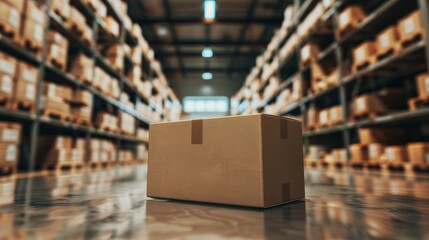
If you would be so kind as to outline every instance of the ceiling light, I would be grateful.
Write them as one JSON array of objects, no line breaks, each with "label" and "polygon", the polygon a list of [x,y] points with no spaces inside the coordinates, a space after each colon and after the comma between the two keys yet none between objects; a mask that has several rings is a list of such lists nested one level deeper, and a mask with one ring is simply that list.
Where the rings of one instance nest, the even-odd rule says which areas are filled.
[{"label": "ceiling light", "polygon": [[211,48],[207,47],[205,48],[204,48],[202,52],[202,56],[205,58],[211,58],[213,56],[213,52]]},{"label": "ceiling light", "polygon": [[212,73],[208,72],[206,72],[202,74],[203,81],[204,80],[211,80],[213,77]]},{"label": "ceiling light", "polygon": [[216,17],[216,1],[214,0],[204,0],[204,19],[209,21],[213,21]]}]

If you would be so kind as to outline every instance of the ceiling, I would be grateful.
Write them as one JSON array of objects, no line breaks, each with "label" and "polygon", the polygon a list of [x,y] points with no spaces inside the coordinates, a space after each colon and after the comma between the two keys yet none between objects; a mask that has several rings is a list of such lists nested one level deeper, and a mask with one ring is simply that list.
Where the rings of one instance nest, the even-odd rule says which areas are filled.
[{"label": "ceiling", "polygon": [[[283,13],[287,1],[283,0],[217,0],[216,22],[207,25],[202,21],[203,11],[203,0],[128,0],[128,11],[133,21],[139,23],[143,30],[144,36],[154,50],[156,58],[160,60],[164,71],[172,87],[180,97],[208,95],[215,96],[231,96],[243,83],[246,76],[254,65],[257,55],[262,52],[272,37],[274,30],[281,25]],[[201,56],[201,52],[204,47],[211,47],[214,53],[214,57],[206,59]],[[204,81],[201,76],[203,72],[210,72],[214,75],[212,81]]]}]

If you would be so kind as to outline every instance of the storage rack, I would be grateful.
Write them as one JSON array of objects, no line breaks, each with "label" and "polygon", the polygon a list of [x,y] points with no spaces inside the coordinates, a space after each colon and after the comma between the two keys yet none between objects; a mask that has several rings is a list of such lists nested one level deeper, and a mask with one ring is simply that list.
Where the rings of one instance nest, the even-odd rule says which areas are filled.
[{"label": "storage rack", "polygon": [[[349,104],[360,90],[362,82],[371,80],[381,83],[390,83],[394,80],[411,83],[415,81],[414,76],[418,73],[429,70],[429,38],[426,36],[421,40],[399,52],[355,73],[347,74],[347,60],[351,45],[357,46],[365,38],[374,38],[377,33],[414,10],[420,10],[423,20],[425,33],[429,33],[429,1],[425,0],[406,1],[396,0],[355,1],[351,0],[334,1],[334,5],[329,10],[325,12],[322,18],[304,39],[300,39],[295,50],[278,63],[278,67],[270,76],[277,76],[281,82],[279,89],[273,96],[262,100],[257,108],[257,112],[263,112],[264,107],[275,101],[282,90],[291,85],[293,76],[297,74],[301,77],[302,85],[302,98],[298,101],[290,104],[278,114],[282,116],[296,116],[301,115],[304,126],[307,121],[306,113],[310,106],[321,105],[331,105],[340,104],[343,112],[343,124],[333,127],[310,131],[306,129],[303,135],[306,146],[313,143],[330,145],[330,147],[344,147],[347,151],[348,162],[350,162],[350,145],[356,141],[357,136],[356,132],[358,128],[363,127],[407,124],[407,122],[420,122],[429,119],[429,108],[421,108],[414,111],[405,110],[374,118],[349,122]],[[329,37],[334,39],[322,49],[317,57],[317,61],[321,61],[329,57],[334,60],[339,70],[339,83],[327,89],[312,95],[305,93],[309,86],[308,79],[309,64],[300,66],[300,52],[303,46],[313,38],[317,38],[320,29],[330,28]],[[297,10],[292,26],[277,44],[274,52],[259,56],[268,63],[279,59],[279,50],[297,30],[303,19],[319,1],[315,0],[290,0],[288,5],[293,4]],[[357,28],[349,32],[342,37],[338,37],[338,15],[346,6],[352,4],[364,5],[371,10],[365,19],[359,24]],[[244,114],[249,110],[251,97],[242,97],[234,98],[231,108],[233,114]],[[262,75],[262,65],[258,63],[253,70],[257,73],[249,80],[254,80]],[[406,65],[407,61],[411,61],[409,69],[394,69],[400,64]],[[266,87],[265,83],[256,91],[261,91]],[[412,66],[416,63],[423,63],[422,66]],[[327,36],[322,34],[322,38]]]},{"label": "storage rack", "polygon": [[[85,164],[89,158],[90,141],[92,137],[106,138],[115,141],[116,147],[116,162],[119,161],[119,150],[123,147],[131,148],[136,154],[136,145],[141,144],[147,144],[147,142],[138,139],[96,129],[92,127],[82,126],[75,124],[41,116],[41,100],[44,80],[47,75],[53,76],[68,85],[87,90],[93,94],[94,107],[98,103],[107,104],[136,118],[136,127],[148,128],[150,119],[133,109],[127,107],[119,100],[108,97],[91,86],[82,83],[72,75],[61,70],[46,61],[47,51],[47,37],[43,41],[41,57],[22,47],[4,35],[0,34],[0,50],[20,60],[33,65],[38,68],[39,74],[36,87],[37,91],[35,104],[36,108],[35,114],[18,110],[12,111],[0,106],[0,118],[4,121],[20,122],[23,126],[23,135],[20,150],[19,164],[21,169],[34,170],[36,162],[42,160],[36,158],[38,137],[43,129],[58,134],[67,133],[68,135],[86,137],[86,149]],[[70,0],[70,5],[76,7],[86,18],[93,32],[93,47],[87,45],[77,34],[70,30],[59,16],[48,8],[52,0],[39,1],[33,0],[28,1],[34,1],[41,7],[47,16],[43,34],[47,36],[49,28],[59,32],[94,61],[94,67],[99,66],[105,71],[119,80],[120,93],[127,92],[136,105],[137,101],[141,101],[159,113],[162,117],[165,113],[163,107],[154,104],[151,99],[143,96],[129,83],[124,75],[113,68],[97,50],[97,37],[105,23],[81,0]],[[106,5],[108,13],[118,21],[121,31],[119,39],[109,34],[109,40],[119,44],[126,43],[134,47],[138,43],[132,36],[130,30],[125,27],[124,22],[120,14],[116,11],[108,0],[101,0]],[[161,76],[165,78],[159,68],[154,68],[153,60],[149,59],[147,55],[143,53],[142,71],[149,81]],[[172,102],[178,102],[177,98],[169,88],[168,100]],[[131,60],[126,57],[125,61],[131,64]],[[92,117],[96,108],[92,107]]]}]

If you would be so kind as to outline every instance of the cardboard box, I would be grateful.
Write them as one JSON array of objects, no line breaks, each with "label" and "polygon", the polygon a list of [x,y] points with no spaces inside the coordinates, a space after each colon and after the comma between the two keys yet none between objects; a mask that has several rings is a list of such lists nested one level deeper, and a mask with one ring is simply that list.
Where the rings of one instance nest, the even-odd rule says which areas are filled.
[{"label": "cardboard box", "polygon": [[141,65],[142,61],[143,53],[143,51],[141,47],[137,45],[131,48],[131,56],[132,62],[136,65]]},{"label": "cardboard box", "polygon": [[5,53],[1,52],[0,53],[0,73],[3,73],[8,75],[12,77],[13,79],[16,75],[17,70],[17,63],[18,61],[13,57]]},{"label": "cardboard box", "polygon": [[92,110],[91,112],[92,108],[90,107],[72,107],[71,110],[71,114],[78,117],[82,120],[87,120],[85,121],[91,122]]},{"label": "cardboard box", "polygon": [[80,163],[84,162],[85,158],[85,153],[84,149],[75,148],[70,151],[70,160],[71,162]]},{"label": "cardboard box", "polygon": [[404,140],[405,135],[405,131],[401,129],[391,128],[360,128],[358,131],[360,142],[361,144],[366,145],[373,143],[393,144],[403,142]]},{"label": "cardboard box", "polygon": [[93,71],[94,65],[94,63],[92,59],[87,56],[83,54],[78,54],[71,62],[71,64],[70,73],[81,81],[84,82],[91,83],[93,79],[94,69]]},{"label": "cardboard box", "polygon": [[353,100],[352,105],[352,113],[355,115],[369,114],[373,114],[377,115],[384,114],[394,111],[397,111],[406,108],[406,103],[403,99],[407,98],[403,90],[399,89],[384,89],[384,90],[377,92],[363,95],[359,96]]},{"label": "cardboard box", "polygon": [[421,12],[418,10],[413,12],[399,21],[398,28],[400,38],[402,43],[408,42],[412,41],[418,34],[422,38],[426,35],[424,29],[423,20]]},{"label": "cardboard box", "polygon": [[30,19],[25,19],[24,22],[21,35],[23,39],[30,42],[35,46],[39,48],[43,45],[45,33],[44,35],[44,25],[37,22],[33,21]]},{"label": "cardboard box", "polygon": [[6,165],[15,164],[18,162],[19,156],[19,147],[17,144],[11,143],[0,143],[0,166]]},{"label": "cardboard box", "polygon": [[70,18],[71,13],[69,1],[67,0],[55,0],[50,2],[50,9],[59,15],[64,19],[66,19]]},{"label": "cardboard box", "polygon": [[47,151],[54,149],[58,150],[63,149],[67,149],[69,150],[73,148],[73,138],[69,136],[61,136],[57,135],[55,136],[39,136],[38,139],[38,149],[43,149]]},{"label": "cardboard box", "polygon": [[70,105],[62,101],[57,101],[60,99],[54,98],[54,99],[49,97],[43,96],[42,101],[44,108],[44,109],[48,109],[52,111],[64,113],[66,115],[70,115],[71,113],[71,109]]},{"label": "cardboard box", "polygon": [[[13,39],[17,39],[18,35],[20,32],[21,18],[21,14],[18,9],[8,3],[1,1],[0,2],[0,23],[3,27],[2,32],[8,34],[13,35]],[[9,29],[5,29],[5,27],[7,28]]]},{"label": "cardboard box", "polygon": [[101,148],[101,143],[100,139],[91,139],[90,142],[90,149],[94,149],[93,150],[97,149],[97,150]]},{"label": "cardboard box", "polygon": [[370,64],[370,58],[374,55],[376,51],[375,44],[371,41],[367,40],[369,41],[366,41],[354,49],[353,50],[353,64],[356,66],[358,66],[362,65],[366,63]]},{"label": "cardboard box", "polygon": [[28,1],[26,0],[3,0],[1,1],[7,3],[11,6],[12,6],[17,9],[20,14],[20,15],[24,13],[25,7],[25,3]]},{"label": "cardboard box", "polygon": [[108,15],[106,18],[106,30],[112,34],[117,37],[119,37],[120,33],[120,27],[118,23],[113,17]]},{"label": "cardboard box", "polygon": [[256,207],[268,207],[304,198],[303,149],[302,140],[301,123],[291,119],[262,114],[241,116],[199,120],[150,124],[150,144],[148,174],[148,196],[153,197],[196,201]]},{"label": "cardboard box", "polygon": [[73,27],[75,31],[76,31],[79,33],[83,33],[85,29],[86,24],[86,20],[84,15],[76,8],[75,7],[71,7],[70,20]]},{"label": "cardboard box", "polygon": [[427,142],[420,142],[416,143],[411,143],[407,144],[407,152],[408,160],[414,165],[418,165],[422,167],[426,167],[429,166],[429,143]]},{"label": "cardboard box", "polygon": [[425,73],[418,75],[416,79],[416,83],[418,91],[419,98],[424,99],[429,99],[429,75],[428,73]]},{"label": "cardboard box", "polygon": [[369,157],[368,154],[368,150],[367,146],[360,144],[354,144],[350,145],[351,158],[351,162],[354,163],[360,163],[368,161]]},{"label": "cardboard box", "polygon": [[407,154],[406,150],[404,146],[389,146],[385,148],[386,159],[389,163],[394,164],[400,164],[406,162],[407,162]]},{"label": "cardboard box", "polygon": [[[106,5],[100,0],[97,0],[97,6],[95,10],[97,15],[100,19],[105,20],[105,19],[107,15],[107,9]],[[90,0],[85,0],[88,1],[92,1]],[[91,0],[94,1],[96,0]]]},{"label": "cardboard box", "polygon": [[0,97],[5,97],[11,99],[13,96],[13,92],[14,86],[16,83],[12,77],[10,75],[6,74],[0,72]]},{"label": "cardboard box", "polygon": [[60,47],[64,47],[66,50],[68,47],[68,40],[58,32],[51,30],[49,30],[48,33],[48,43],[54,43],[59,45]]},{"label": "cardboard box", "polygon": [[306,126],[308,130],[316,128],[318,123],[319,112],[316,108],[312,107],[310,107],[307,112],[307,122]]},{"label": "cardboard box", "polygon": [[333,149],[331,153],[332,156],[335,163],[347,163],[348,158],[347,155],[347,150],[344,148],[341,148],[337,149]]},{"label": "cardboard box", "polygon": [[33,1],[27,0],[25,6],[25,21],[28,22],[34,22],[39,24],[42,26],[44,26],[45,25],[46,17],[44,12],[42,8],[38,5],[37,5],[35,1]]},{"label": "cardboard box", "polygon": [[75,140],[73,146],[73,148],[82,149],[86,149],[86,138],[78,138],[76,139]]},{"label": "cardboard box", "polygon": [[93,97],[92,93],[87,90],[78,89],[73,92],[73,98],[70,98],[74,100],[72,101],[75,102],[82,104],[86,106],[92,106],[93,102]]},{"label": "cardboard box", "polygon": [[33,102],[34,104],[36,97],[36,84],[21,80],[18,80],[15,85],[14,96],[15,100],[26,102]]},{"label": "cardboard box", "polygon": [[69,100],[73,99],[73,91],[71,87],[67,86],[60,85],[48,82],[44,82],[44,89],[43,91],[44,95],[53,100],[57,100],[61,102],[65,100]]},{"label": "cardboard box", "polygon": [[41,156],[37,159],[43,159],[45,160],[45,164],[52,164],[63,163],[67,163],[71,161],[71,150],[69,149],[54,149],[52,150],[51,150],[42,155],[38,155]]},{"label": "cardboard box", "polygon": [[304,65],[311,61],[312,59],[316,58],[320,51],[319,47],[316,45],[311,43],[307,43],[301,50],[301,65]]},{"label": "cardboard box", "polygon": [[351,5],[344,10],[339,14],[338,21],[338,26],[340,34],[344,34],[345,32],[355,28],[357,28],[358,24],[366,17],[366,15],[360,5]]},{"label": "cardboard box", "polygon": [[390,51],[394,51],[391,53],[397,53],[395,52],[399,51],[398,45],[399,37],[398,31],[396,25],[392,25],[384,30],[379,34],[377,35],[376,42],[376,53],[378,56],[387,54]]},{"label": "cardboard box", "polygon": [[379,143],[370,143],[372,144],[368,144],[368,149],[369,159],[371,162],[378,163],[384,152],[384,145]]},{"label": "cardboard box", "polygon": [[334,106],[329,109],[329,121],[330,125],[335,125],[343,123],[343,115],[342,106],[340,105],[336,105],[338,106]]},{"label": "cardboard box", "polygon": [[17,144],[21,143],[21,134],[22,128],[20,124],[9,122],[0,122],[0,143],[12,143]]},{"label": "cardboard box", "polygon": [[18,62],[18,68],[17,77],[18,81],[25,81],[31,83],[37,83],[38,77],[39,72],[37,68],[32,65],[22,62]]},{"label": "cardboard box", "polygon": [[329,126],[330,120],[330,114],[329,109],[324,109],[319,112],[319,114],[318,123],[319,127],[324,127]]}]

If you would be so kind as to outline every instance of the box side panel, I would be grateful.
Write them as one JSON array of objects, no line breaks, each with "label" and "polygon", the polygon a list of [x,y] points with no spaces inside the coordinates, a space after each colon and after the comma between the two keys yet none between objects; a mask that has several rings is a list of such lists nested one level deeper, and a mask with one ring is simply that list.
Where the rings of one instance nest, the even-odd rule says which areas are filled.
[{"label": "box side panel", "polygon": [[261,173],[259,157],[260,147],[259,120],[258,116],[218,119],[199,120],[183,122],[158,124],[151,125],[150,134],[148,169],[148,196],[155,197],[229,204],[262,207]]},{"label": "box side panel", "polygon": [[299,199],[304,198],[305,194],[304,187],[304,171],[303,154],[302,131],[301,123],[297,121],[275,117],[267,116],[263,116],[262,121],[262,140],[263,166],[264,206],[270,206]]}]

